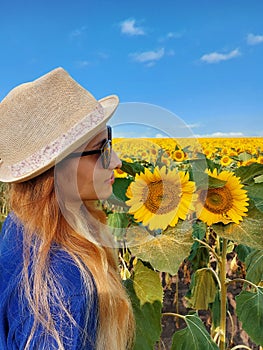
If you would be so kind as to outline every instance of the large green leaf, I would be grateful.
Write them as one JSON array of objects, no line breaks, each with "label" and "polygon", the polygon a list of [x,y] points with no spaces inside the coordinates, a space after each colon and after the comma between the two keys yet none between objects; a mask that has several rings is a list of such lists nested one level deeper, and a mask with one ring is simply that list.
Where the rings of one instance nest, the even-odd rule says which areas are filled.
[{"label": "large green leaf", "polygon": [[214,302],[210,305],[211,314],[213,329],[215,329],[220,326],[220,322],[221,308],[221,292],[218,290],[216,294]]},{"label": "large green leaf", "polygon": [[237,254],[239,260],[243,262],[245,262],[246,257],[254,250],[253,248],[249,247],[246,245],[242,244],[238,244],[235,248],[234,250]]},{"label": "large green leaf", "polygon": [[144,172],[145,169],[143,165],[139,162],[128,162],[124,160],[122,160],[122,165],[121,170],[135,177],[136,174],[142,172]]},{"label": "large green leaf", "polygon": [[241,182],[244,184],[249,185],[254,183],[256,178],[259,176],[261,176],[263,172],[263,164],[256,163],[252,163],[252,164],[248,166],[244,166],[238,167],[235,171],[235,175],[240,178]]},{"label": "large green leaf", "polygon": [[217,350],[219,349],[215,342],[212,339],[206,329],[201,320],[196,313],[192,315],[185,316],[185,320],[187,327],[182,330],[178,331],[174,334],[173,339],[171,350]]},{"label": "large green leaf", "polygon": [[263,213],[258,210],[254,207],[249,210],[248,215],[244,217],[243,221],[238,224],[229,224],[225,225],[221,224],[214,224],[213,227],[214,231],[220,236],[228,239],[248,246],[254,248],[259,249],[263,249]]},{"label": "large green leaf", "polygon": [[[131,179],[121,178],[116,178],[113,185],[113,194],[114,192],[113,201],[114,201],[115,197],[117,201],[124,202],[128,199],[126,196],[126,192],[128,187],[132,181]],[[125,205],[125,203],[121,203],[123,204],[124,207]]]},{"label": "large green leaf", "polygon": [[246,152],[243,152],[239,154],[238,157],[239,160],[245,162],[249,160],[253,157],[250,153]]},{"label": "large green leaf", "polygon": [[147,302],[151,303],[157,300],[161,302],[163,298],[163,291],[159,274],[151,269],[143,265],[142,261],[138,261],[134,268],[134,275],[133,279],[134,283],[134,289],[136,294],[142,305]]},{"label": "large green leaf", "polygon": [[256,183],[250,186],[245,186],[244,189],[246,189],[248,193],[249,198],[252,199],[256,207],[262,212],[263,212],[263,184],[262,182],[260,183]]},{"label": "large green leaf", "polygon": [[134,227],[128,230],[127,237],[132,254],[145,261],[149,262],[156,270],[169,273],[174,276],[178,271],[180,265],[189,254],[193,243],[192,234],[192,227],[189,223],[184,225],[180,223],[176,227],[169,230],[169,233],[159,235],[155,237],[147,233],[139,227]]},{"label": "large green leaf", "polygon": [[[210,258],[209,251],[209,250],[197,241],[195,241],[192,246],[190,254],[188,257],[188,260],[191,261],[192,267],[194,271],[200,268],[205,267],[206,267]],[[193,225],[193,237],[198,239],[202,241],[204,238],[206,234],[207,226],[204,222],[200,221],[196,221]]]},{"label": "large green leaf", "polygon": [[142,305],[141,304],[134,290],[134,286],[133,282],[130,278],[129,280],[123,281],[129,295],[132,304],[136,325],[136,337],[134,346],[133,350],[152,350],[156,342],[160,339],[161,331],[162,331],[161,324],[161,314],[162,306],[161,301],[157,300],[151,303],[147,302]]},{"label": "large green leaf", "polygon": [[245,261],[245,263],[247,268],[246,275],[246,279],[247,279],[255,284],[259,284],[263,279],[263,251],[261,250],[255,250],[250,253],[247,257]]},{"label": "large green leaf", "polygon": [[191,285],[191,295],[188,299],[192,308],[198,310],[206,310],[209,308],[209,304],[214,302],[216,295],[217,291],[217,287],[214,274],[210,269],[206,268],[197,270],[194,274],[193,278],[193,282]]},{"label": "large green leaf", "polygon": [[243,328],[257,345],[263,346],[263,288],[258,287],[255,292],[246,291],[242,291],[236,298],[236,309],[237,315],[239,319],[242,323]]},{"label": "large green leaf", "polygon": [[260,175],[254,178],[255,183],[262,183],[263,181],[263,175]]}]

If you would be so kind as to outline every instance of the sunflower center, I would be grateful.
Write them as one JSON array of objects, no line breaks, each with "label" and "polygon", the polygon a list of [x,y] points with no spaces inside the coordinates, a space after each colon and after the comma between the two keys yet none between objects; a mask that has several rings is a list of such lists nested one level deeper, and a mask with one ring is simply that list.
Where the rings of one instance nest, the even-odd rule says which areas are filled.
[{"label": "sunflower center", "polygon": [[220,187],[222,188],[217,188],[209,189],[208,191],[206,200],[204,205],[206,209],[213,213],[217,214],[221,214],[226,213],[231,209],[233,204],[233,200],[232,195],[229,189],[225,187]]},{"label": "sunflower center", "polygon": [[142,193],[142,198],[145,206],[151,213],[165,214],[175,209],[178,205],[180,201],[181,190],[178,184],[173,183],[169,181],[157,181],[149,184],[144,189]]}]

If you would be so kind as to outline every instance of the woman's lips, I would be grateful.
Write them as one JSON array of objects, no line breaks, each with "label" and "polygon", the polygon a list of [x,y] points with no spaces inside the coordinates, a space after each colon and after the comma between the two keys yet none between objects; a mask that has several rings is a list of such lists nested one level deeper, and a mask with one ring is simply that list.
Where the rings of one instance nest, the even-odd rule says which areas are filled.
[{"label": "woman's lips", "polygon": [[113,184],[115,180],[114,173],[113,173],[110,179],[111,184]]},{"label": "woman's lips", "polygon": [[113,184],[115,180],[114,173],[112,173],[111,177],[104,182],[106,182],[112,184]]}]

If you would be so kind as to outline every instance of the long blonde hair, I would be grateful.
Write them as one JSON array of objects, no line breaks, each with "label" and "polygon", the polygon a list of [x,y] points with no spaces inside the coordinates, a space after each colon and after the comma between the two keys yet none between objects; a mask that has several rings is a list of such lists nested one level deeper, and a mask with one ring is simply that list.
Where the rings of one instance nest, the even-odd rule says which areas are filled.
[{"label": "long blonde hair", "polygon": [[[20,183],[10,185],[10,207],[25,226],[25,242],[22,284],[26,298],[34,315],[34,324],[27,342],[27,348],[33,339],[36,328],[39,324],[56,340],[60,350],[64,349],[60,334],[53,325],[49,302],[50,287],[56,299],[61,301],[60,305],[69,316],[72,326],[77,326],[70,314],[70,310],[65,309],[58,289],[56,289],[56,276],[52,275],[47,265],[48,258],[52,244],[56,243],[69,254],[78,267],[87,290],[92,288],[90,281],[90,272],[93,277],[96,285],[99,302],[99,323],[96,346],[97,350],[117,350],[131,349],[134,336],[134,320],[131,305],[119,278],[117,258],[114,250],[92,242],[72,229],[63,216],[56,199],[54,181],[54,168],[33,179]],[[101,221],[105,221],[104,213],[93,207],[89,207],[89,211]],[[30,277],[28,271],[32,264],[32,276]]]}]

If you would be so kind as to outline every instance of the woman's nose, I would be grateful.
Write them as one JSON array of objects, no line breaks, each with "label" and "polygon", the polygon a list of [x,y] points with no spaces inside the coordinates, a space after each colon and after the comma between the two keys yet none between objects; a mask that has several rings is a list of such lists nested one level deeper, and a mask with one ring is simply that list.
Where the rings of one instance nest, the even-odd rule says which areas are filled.
[{"label": "woman's nose", "polygon": [[115,151],[113,149],[112,152],[110,164],[109,168],[112,169],[121,168],[122,164],[122,162],[119,158]]}]

